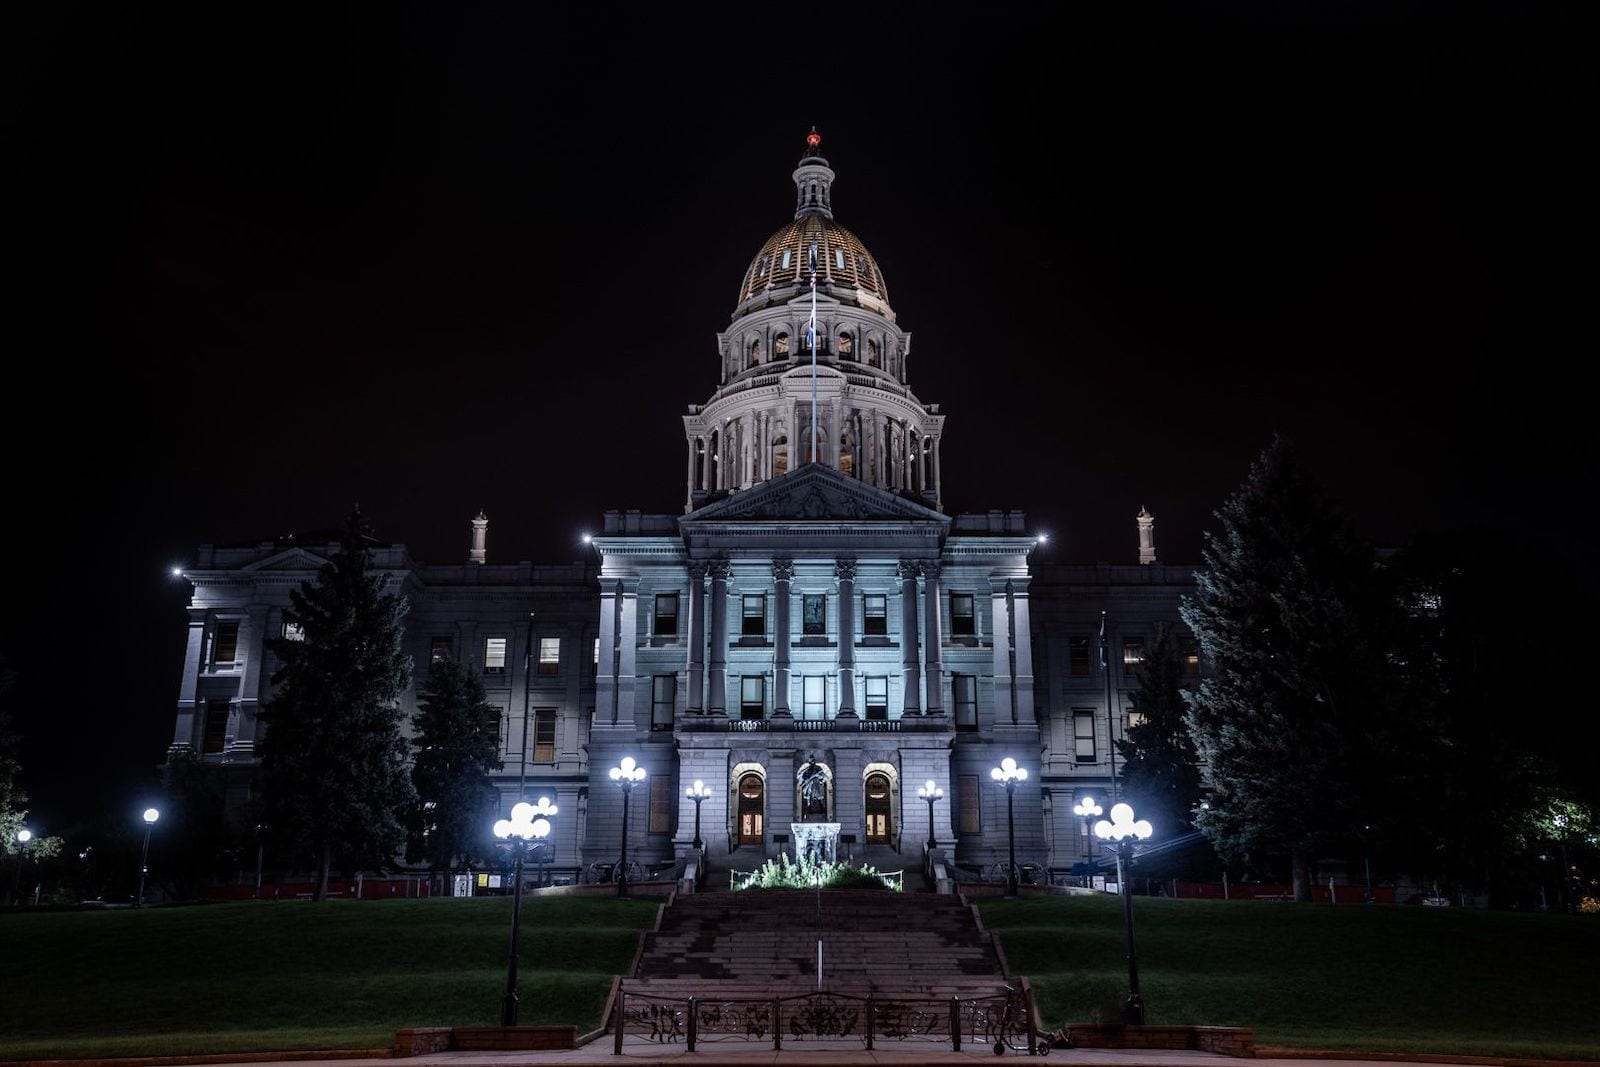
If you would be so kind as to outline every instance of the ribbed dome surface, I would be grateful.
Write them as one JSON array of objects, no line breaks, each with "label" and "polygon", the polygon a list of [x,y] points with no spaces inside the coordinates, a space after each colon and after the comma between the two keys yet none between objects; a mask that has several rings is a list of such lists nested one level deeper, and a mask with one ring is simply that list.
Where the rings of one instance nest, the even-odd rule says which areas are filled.
[{"label": "ribbed dome surface", "polygon": [[808,285],[809,281],[809,250],[814,241],[817,247],[817,270],[819,286],[827,286],[835,297],[850,301],[852,290],[888,305],[887,290],[877,265],[860,240],[845,227],[822,215],[808,215],[786,225],[770,237],[750,265],[738,297],[741,304],[766,290]]}]

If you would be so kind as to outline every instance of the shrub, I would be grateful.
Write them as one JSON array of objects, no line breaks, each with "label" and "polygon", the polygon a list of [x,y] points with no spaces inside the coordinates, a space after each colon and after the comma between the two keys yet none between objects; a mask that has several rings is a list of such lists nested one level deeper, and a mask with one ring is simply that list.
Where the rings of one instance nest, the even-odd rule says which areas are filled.
[{"label": "shrub", "polygon": [[791,860],[786,853],[775,860],[769,860],[737,885],[737,889],[799,888],[892,889],[879,871],[869,865],[856,865],[851,863],[815,862],[804,856]]}]

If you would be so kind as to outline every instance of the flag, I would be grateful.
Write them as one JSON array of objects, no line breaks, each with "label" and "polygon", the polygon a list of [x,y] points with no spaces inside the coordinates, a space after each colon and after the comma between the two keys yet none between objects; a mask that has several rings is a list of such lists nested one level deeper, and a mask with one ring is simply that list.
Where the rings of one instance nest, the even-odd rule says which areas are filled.
[{"label": "flag", "polygon": [[1108,670],[1108,653],[1106,627],[1106,614],[1102,611],[1102,616],[1098,644],[1099,649],[1098,664],[1100,671]]}]

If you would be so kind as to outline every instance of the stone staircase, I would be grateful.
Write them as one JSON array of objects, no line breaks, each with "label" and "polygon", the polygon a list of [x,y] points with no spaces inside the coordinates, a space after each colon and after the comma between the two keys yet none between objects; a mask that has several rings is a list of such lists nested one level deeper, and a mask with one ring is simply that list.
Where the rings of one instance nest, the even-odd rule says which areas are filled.
[{"label": "stone staircase", "polygon": [[755,890],[681,895],[665,910],[659,929],[647,935],[636,973],[622,982],[624,991],[670,997],[786,997],[817,990],[817,941],[823,946],[822,990],[852,995],[883,994],[922,998],[986,996],[1000,992],[1006,984],[995,947],[970,908],[955,896],[912,893],[828,890]]}]

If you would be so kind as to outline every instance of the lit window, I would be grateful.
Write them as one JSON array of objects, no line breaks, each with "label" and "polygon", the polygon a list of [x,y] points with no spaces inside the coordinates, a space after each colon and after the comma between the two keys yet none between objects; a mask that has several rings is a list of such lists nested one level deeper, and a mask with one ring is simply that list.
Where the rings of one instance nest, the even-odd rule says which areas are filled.
[{"label": "lit window", "polygon": [[651,727],[652,731],[670,731],[673,725],[676,691],[676,674],[654,675],[652,690],[652,708]]},{"label": "lit window", "polygon": [[1192,637],[1180,637],[1179,642],[1179,650],[1182,669],[1182,674],[1187,677],[1197,677],[1200,673],[1200,653],[1198,640]]},{"label": "lit window", "polygon": [[592,656],[592,665],[597,671],[598,667],[600,640],[597,636],[593,641]]},{"label": "lit window", "polygon": [[538,674],[542,676],[553,676],[559,674],[560,648],[560,638],[539,638]]},{"label": "lit window", "polygon": [[1069,674],[1073,677],[1086,677],[1091,675],[1090,638],[1086,636],[1069,638],[1068,644],[1069,650]]},{"label": "lit window", "polygon": [[981,834],[981,791],[979,775],[960,775],[959,780],[959,833],[964,834]]},{"label": "lit window", "polygon": [[1075,709],[1073,713],[1075,754],[1077,763],[1096,763],[1096,755],[1094,729],[1094,714],[1092,710]]},{"label": "lit window", "polygon": [[742,616],[741,635],[761,637],[765,635],[765,596],[760,594],[742,596]]},{"label": "lit window", "polygon": [[506,662],[507,639],[503,637],[492,637],[486,639],[484,657],[484,674],[504,674]]},{"label": "lit window", "polygon": [[434,636],[430,638],[429,660],[430,664],[439,662],[453,658],[453,640],[447,636]]},{"label": "lit window", "polygon": [[802,634],[810,636],[826,635],[826,594],[805,594],[803,600]]},{"label": "lit window", "polygon": [[1137,675],[1143,664],[1145,644],[1143,637],[1124,637],[1123,644],[1124,675],[1128,677],[1133,677]]},{"label": "lit window", "polygon": [[866,716],[867,720],[886,720],[888,716],[888,700],[887,677],[869,677],[865,679],[865,694]]},{"label": "lit window", "polygon": [[1130,730],[1136,727],[1142,726],[1146,721],[1146,716],[1142,713],[1131,709],[1126,712],[1126,729]]},{"label": "lit window", "polygon": [[790,250],[786,249],[782,252],[781,265],[781,269],[788,269],[791,265],[791,258],[792,254]]},{"label": "lit window", "polygon": [[303,625],[299,623],[290,621],[284,621],[282,635],[284,640],[291,641],[305,641],[305,631]]},{"label": "lit window", "polygon": [[655,598],[655,615],[653,631],[654,636],[676,636],[678,632],[678,617],[679,597],[677,592],[657,594]]},{"label": "lit window", "polygon": [[760,720],[765,718],[765,678],[761,676],[746,676],[741,679],[741,720]]},{"label": "lit window", "polygon": [[972,593],[960,593],[952,592],[950,596],[951,614],[951,634],[955,636],[975,636],[976,632],[974,601]]},{"label": "lit window", "polygon": [[956,674],[952,676],[954,712],[954,725],[959,730],[973,730],[977,729],[975,692],[976,688],[976,679],[974,675]]},{"label": "lit window", "polygon": [[846,265],[844,252],[840,249],[835,249],[835,260],[837,269],[844,270]]},{"label": "lit window", "polygon": [[824,676],[806,676],[803,680],[802,718],[809,720],[819,720],[825,717],[825,696],[826,688]]},{"label": "lit window", "polygon": [[556,732],[557,714],[554,709],[537,709],[534,714],[534,742],[532,760],[536,763],[554,763],[556,755]]},{"label": "lit window", "polygon": [[887,634],[887,597],[883,594],[868,594],[863,597],[863,634],[869,636],[882,636]]},{"label": "lit window", "polygon": [[212,665],[217,666],[230,666],[237,660],[239,624],[237,621],[219,621],[216,625],[213,637],[213,646]]}]

